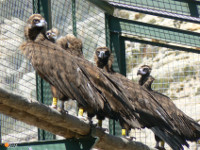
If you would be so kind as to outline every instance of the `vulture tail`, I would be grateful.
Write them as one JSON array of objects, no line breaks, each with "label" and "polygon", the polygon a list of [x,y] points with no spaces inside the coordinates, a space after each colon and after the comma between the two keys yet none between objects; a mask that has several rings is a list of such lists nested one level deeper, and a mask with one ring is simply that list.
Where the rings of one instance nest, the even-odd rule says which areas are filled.
[{"label": "vulture tail", "polygon": [[152,127],[151,129],[154,133],[156,135],[164,141],[174,150],[184,150],[183,145],[186,145],[188,148],[189,146],[187,142],[184,138],[179,135],[178,135],[175,133],[171,132],[168,130],[163,130],[158,127]]}]

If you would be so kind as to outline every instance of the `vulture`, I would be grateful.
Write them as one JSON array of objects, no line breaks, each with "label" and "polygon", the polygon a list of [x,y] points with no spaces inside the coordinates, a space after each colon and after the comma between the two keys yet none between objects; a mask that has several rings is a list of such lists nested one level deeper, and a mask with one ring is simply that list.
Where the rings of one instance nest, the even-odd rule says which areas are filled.
[{"label": "vulture", "polygon": [[[138,74],[144,73],[149,71],[149,76],[147,72],[148,79],[146,76],[142,76],[139,82],[140,85],[143,84],[142,88],[144,91],[148,90],[150,95],[153,99],[151,101],[148,97],[148,101],[143,98],[143,100],[139,98],[141,96],[137,95],[141,92],[137,92],[138,90],[137,85],[126,78],[122,75],[113,71],[112,66],[112,56],[110,50],[106,47],[101,47],[96,50],[95,55],[96,65],[103,69],[111,75],[113,80],[117,81],[118,85],[123,85],[126,87],[126,91],[129,91],[127,95],[131,100],[133,106],[135,106],[136,112],[139,111],[151,110],[150,114],[154,112],[160,113],[160,117],[164,119],[175,131],[168,131],[162,127],[155,126],[150,128],[155,134],[156,138],[160,141],[161,139],[167,142],[172,148],[176,150],[183,149],[182,145],[189,146],[185,140],[193,141],[197,141],[200,137],[200,125],[175,106],[175,105],[170,98],[162,94],[152,90],[151,87],[152,82],[155,80],[152,76],[150,76],[151,69],[144,66],[144,69],[139,69]],[[133,127],[122,120],[120,124],[128,129],[133,128]],[[149,120],[147,117],[148,112],[143,118]],[[171,137],[171,140],[165,137],[163,136],[167,136]],[[141,118],[144,112],[141,112],[140,115]],[[158,123],[157,120],[154,121]],[[111,58],[108,57],[111,56]],[[161,149],[163,148],[159,147]]]},{"label": "vulture", "polygon": [[[26,41],[20,45],[20,50],[27,59],[29,59],[36,72],[45,80],[61,92],[67,97],[78,102],[84,109],[88,113],[105,116],[123,122],[132,128],[150,128],[154,133],[171,146],[173,150],[182,150],[184,145],[188,146],[187,140],[194,141],[200,137],[200,125],[177,108],[166,96],[150,91],[143,87],[133,82],[121,75],[115,75],[115,73],[111,74],[104,71],[85,59],[73,55],[58,45],[48,40],[46,36],[46,20],[39,14],[32,14],[29,18],[25,27],[25,33]],[[165,99],[164,104],[160,103],[161,99]]]},{"label": "vulture", "polygon": [[[63,94],[52,85],[51,86],[51,90],[53,97],[53,101],[51,107],[57,109],[57,101],[58,99],[62,100],[61,107],[62,108],[58,111],[64,112],[64,106],[63,102],[66,100],[68,100],[68,98],[63,95],[65,94]],[[59,33],[58,29],[54,28],[51,29],[46,32],[46,36],[48,40],[54,43],[55,43],[58,37]]]},{"label": "vulture", "polygon": [[[52,28],[46,32],[46,36],[48,40],[54,43],[55,43],[72,54],[73,55],[77,55],[75,56],[82,57],[83,59],[82,45],[82,41],[74,36],[75,35],[67,34],[66,36],[58,38],[59,33],[58,29],[54,28]],[[53,86],[51,84],[51,89],[53,97],[53,102],[51,106],[53,108],[57,108],[57,99],[60,99],[61,101],[61,112],[64,112],[64,101],[66,101],[70,99],[57,89]],[[80,107],[79,112],[79,113],[82,117],[83,114],[83,111]]]},{"label": "vulture", "polygon": [[58,29],[57,28],[53,28],[51,29],[46,32],[46,36],[48,40],[54,43],[55,43],[58,37],[59,33]]},{"label": "vulture", "polygon": [[[76,56],[82,58],[84,58],[82,48],[82,41],[74,36],[75,35],[70,34],[66,34],[68,35],[59,38],[56,42],[56,44],[60,46],[62,48],[69,52],[71,55]],[[80,105],[82,104],[78,104],[79,109],[78,113],[79,117],[83,117],[83,114],[84,110],[82,106]],[[88,112],[88,117],[91,123],[91,120],[93,116],[93,113],[91,117],[89,113]],[[62,103],[61,103],[63,107],[62,108],[64,107],[64,103],[62,100]]]},{"label": "vulture", "polygon": [[[98,47],[95,52],[94,59],[94,61],[97,67],[98,67],[109,73],[117,75],[117,73],[113,70],[112,66],[113,60],[113,56],[110,50],[106,47]],[[122,119],[118,119],[120,120],[120,124],[122,127],[122,136],[128,135],[129,133],[125,131],[130,131],[130,126],[129,126],[122,121]]]},{"label": "vulture", "polygon": [[[145,65],[141,66],[138,70],[137,75],[141,75],[141,78],[139,80],[139,85],[143,86],[149,90],[152,91],[152,90],[151,86],[154,80],[155,80],[150,74],[152,69],[151,67],[147,65]],[[159,137],[155,135],[156,144],[155,148],[160,149],[165,150],[164,145],[164,141],[162,141]],[[161,143],[161,146],[159,146],[159,143]]]},{"label": "vulture", "polygon": [[[68,35],[59,38],[56,42],[56,44],[60,46],[60,47],[64,49],[68,52],[73,56],[77,56],[77,57],[85,59],[84,58],[84,57],[82,49],[82,41],[74,36],[75,35],[70,34],[66,34]],[[79,117],[83,117],[83,114],[84,110],[80,103],[78,103],[79,110],[78,113]],[[95,115],[92,113],[88,113],[88,117],[91,123],[92,117]]]}]

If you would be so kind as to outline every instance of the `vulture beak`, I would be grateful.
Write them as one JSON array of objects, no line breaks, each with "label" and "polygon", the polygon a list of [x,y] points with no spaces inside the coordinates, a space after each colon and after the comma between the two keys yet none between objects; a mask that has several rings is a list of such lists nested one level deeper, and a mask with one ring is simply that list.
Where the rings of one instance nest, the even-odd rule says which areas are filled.
[{"label": "vulture beak", "polygon": [[35,25],[38,27],[46,27],[47,26],[47,22],[43,19],[41,20],[40,21],[40,22]]},{"label": "vulture beak", "polygon": [[105,52],[106,51],[100,51],[99,56],[98,54],[98,58],[101,58],[102,59],[106,57]]},{"label": "vulture beak", "polygon": [[140,68],[137,73],[137,75],[144,75],[148,72],[143,71],[143,70],[144,69]]},{"label": "vulture beak", "polygon": [[55,41],[57,38],[56,34],[54,33],[52,33],[53,36],[52,37]]},{"label": "vulture beak", "polygon": [[140,70],[138,70],[137,75],[140,75]]}]

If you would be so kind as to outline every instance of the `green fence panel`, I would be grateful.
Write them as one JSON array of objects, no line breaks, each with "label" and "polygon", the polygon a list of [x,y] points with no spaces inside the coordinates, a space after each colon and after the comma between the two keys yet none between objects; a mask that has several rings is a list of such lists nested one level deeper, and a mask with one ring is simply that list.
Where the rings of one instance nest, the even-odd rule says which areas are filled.
[{"label": "green fence panel", "polygon": [[116,18],[117,17],[110,17],[110,32],[116,33],[117,32],[139,37],[140,39],[144,39],[146,38],[156,41],[154,40],[160,41],[161,41],[161,43],[170,45],[170,44],[175,46],[188,47],[188,46],[192,47],[191,50],[197,49],[196,50],[198,51],[199,46],[200,48],[200,33],[194,32],[178,29],[171,28],[162,26],[145,23]]},{"label": "green fence panel", "polygon": [[160,16],[177,19],[200,23],[199,14],[200,7],[200,3],[199,1],[177,0],[109,0],[109,3],[115,7],[129,10],[136,11],[144,13],[149,14]]}]

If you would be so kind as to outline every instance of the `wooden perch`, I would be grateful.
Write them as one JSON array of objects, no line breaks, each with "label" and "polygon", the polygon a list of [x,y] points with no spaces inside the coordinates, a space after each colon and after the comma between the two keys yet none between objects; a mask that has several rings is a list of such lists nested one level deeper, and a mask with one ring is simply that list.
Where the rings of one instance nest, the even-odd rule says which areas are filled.
[{"label": "wooden perch", "polygon": [[56,110],[53,109],[43,104],[42,104],[35,100],[29,100],[16,94],[10,93],[0,87],[0,113],[7,115],[31,125],[37,126],[37,127],[51,132],[54,134],[62,136],[66,138],[83,138],[91,133],[91,136],[99,138],[98,142],[93,146],[98,149],[111,150],[109,149],[116,150],[154,150],[139,142],[130,141],[124,138],[118,137],[105,133],[100,128],[91,127],[88,123],[83,121],[76,117],[68,114],[62,114]]}]

